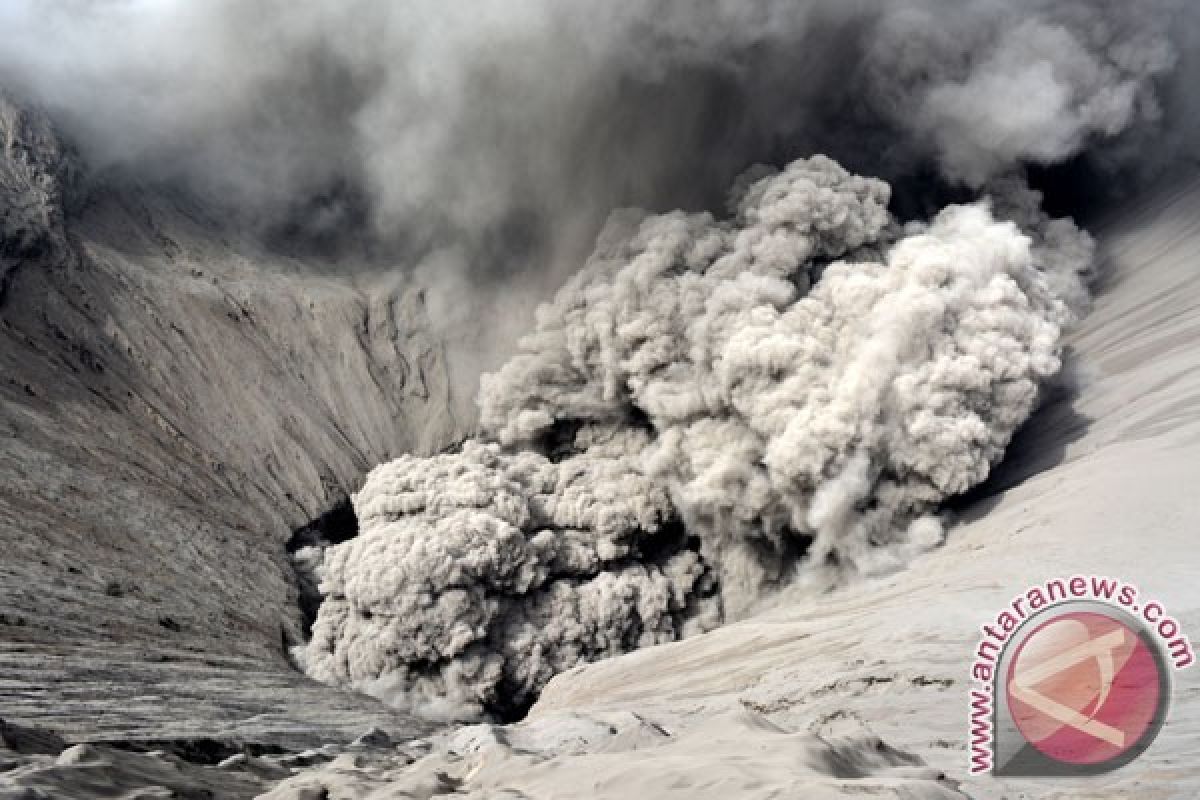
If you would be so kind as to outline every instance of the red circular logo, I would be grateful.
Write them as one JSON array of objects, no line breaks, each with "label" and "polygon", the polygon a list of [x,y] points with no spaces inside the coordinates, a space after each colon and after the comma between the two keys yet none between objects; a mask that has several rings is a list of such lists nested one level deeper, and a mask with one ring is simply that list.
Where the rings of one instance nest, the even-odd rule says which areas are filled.
[{"label": "red circular logo", "polygon": [[1060,615],[1040,625],[1022,641],[1009,666],[1006,684],[1008,704],[1014,724],[1024,738],[1047,757],[1066,764],[1093,765],[1111,761],[1139,745],[1146,736],[1151,736],[1160,700],[1166,690],[1160,665],[1141,635],[1123,622],[1101,613],[1079,611]]}]

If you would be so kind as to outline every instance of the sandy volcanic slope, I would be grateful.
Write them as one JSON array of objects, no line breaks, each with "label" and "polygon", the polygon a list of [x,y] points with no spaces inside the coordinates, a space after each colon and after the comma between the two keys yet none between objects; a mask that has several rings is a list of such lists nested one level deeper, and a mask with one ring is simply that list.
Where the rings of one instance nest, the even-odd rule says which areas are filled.
[{"label": "sandy volcanic slope", "polygon": [[165,740],[204,737],[290,746],[350,738],[377,723],[403,730],[411,723],[360,697],[315,686],[289,667],[283,645],[303,636],[285,544],[291,532],[358,485],[367,468],[402,452],[434,452],[455,436],[441,351],[423,330],[420,298],[397,289],[359,290],[333,279],[296,277],[302,266],[229,240],[202,212],[141,191],[74,194],[73,163],[41,116],[0,101],[0,459],[0,718],[48,727],[73,740]]},{"label": "sandy volcanic slope", "polygon": [[1178,673],[1169,721],[1151,750],[1130,766],[1106,777],[1052,782],[967,779],[965,739],[969,666],[980,626],[1031,583],[1080,572],[1119,576],[1161,600],[1194,637],[1200,637],[1200,561],[1194,531],[1200,517],[1200,275],[1200,181],[1158,195],[1100,231],[1110,271],[1093,312],[1072,337],[1075,369],[1082,383],[1075,397],[1060,397],[1031,422],[992,485],[1001,491],[967,508],[945,547],[920,559],[907,571],[826,595],[797,586],[758,616],[702,636],[570,670],[553,680],[525,723],[507,728],[469,727],[441,742],[435,754],[407,768],[385,762],[343,762],[277,786],[271,798],[302,798],[304,787],[326,786],[335,798],[426,789],[440,781],[474,797],[593,797],[958,796],[951,781],[971,797],[1117,798],[1194,798],[1200,793],[1200,669]]}]

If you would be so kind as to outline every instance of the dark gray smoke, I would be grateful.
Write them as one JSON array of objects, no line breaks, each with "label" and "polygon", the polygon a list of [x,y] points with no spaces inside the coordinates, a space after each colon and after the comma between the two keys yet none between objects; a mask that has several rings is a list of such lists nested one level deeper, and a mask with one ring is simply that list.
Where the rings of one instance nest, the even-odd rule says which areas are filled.
[{"label": "dark gray smoke", "polygon": [[1169,79],[1197,13],[1183,0],[688,0],[588,2],[581,0],[484,0],[472,3],[260,0],[76,0],[64,3],[12,0],[0,5],[0,82],[49,107],[107,184],[121,177],[185,188],[281,248],[316,254],[341,268],[416,269],[457,352],[467,396],[480,369],[497,367],[526,322],[509,313],[545,297],[581,264],[607,214],[615,207],[719,209],[732,180],[754,162],[782,165],[820,151],[856,172],[888,179],[902,217],[928,217],[956,186],[974,187],[1024,165],[1057,164],[1087,152],[1090,200],[1110,190],[1114,174],[1144,162],[1146,153],[1174,154],[1193,140],[1171,138],[1170,114],[1190,114],[1187,82]]},{"label": "dark gray smoke", "polygon": [[1181,57],[1173,36],[1191,16],[1179,0],[856,0],[741,2],[730,0],[589,3],[582,0],[486,0],[465,5],[416,0],[400,3],[263,0],[82,0],[55,4],[13,0],[0,7],[0,80],[46,105],[83,146],[93,167],[115,167],[144,179],[178,181],[295,238],[383,239],[390,257],[454,245],[478,269],[505,272],[525,267],[573,269],[608,211],[616,206],[715,208],[735,176],[754,162],[782,164],[815,152],[825,152],[855,171],[895,181],[928,172],[975,187],[1022,164],[1057,164],[1087,149],[1158,131],[1169,96],[1161,81]]}]

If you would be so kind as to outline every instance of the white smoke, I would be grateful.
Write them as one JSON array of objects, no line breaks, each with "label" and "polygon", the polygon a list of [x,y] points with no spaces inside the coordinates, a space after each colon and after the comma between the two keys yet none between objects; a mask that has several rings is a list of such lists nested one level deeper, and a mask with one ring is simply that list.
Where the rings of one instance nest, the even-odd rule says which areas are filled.
[{"label": "white smoke", "polygon": [[1132,129],[1143,135],[1158,128],[1163,112],[1159,79],[1169,73],[1179,58],[1167,26],[1185,19],[1184,7],[1170,2],[1123,2],[1116,0],[1069,2],[1044,1],[1027,3],[899,4],[871,43],[868,86],[875,92],[875,104],[889,114],[908,146],[925,151],[949,180],[978,187],[1022,164],[1054,165]]},{"label": "white smoke", "polygon": [[589,263],[537,315],[536,329],[520,341],[520,353],[481,384],[481,439],[431,459],[405,457],[375,469],[354,499],[362,535],[327,551],[321,588],[326,595],[303,661],[320,680],[372,685],[383,679],[402,697],[458,697],[468,707],[511,711],[525,706],[553,674],[575,664],[708,629],[802,565],[863,571],[939,541],[938,503],[982,481],[1036,403],[1039,384],[1058,371],[1061,335],[1084,295],[1081,278],[1090,263],[1091,241],[1068,222],[1046,220],[1019,186],[1004,184],[995,204],[1031,228],[995,217],[990,201],[946,208],[929,223],[900,226],[888,212],[888,184],[851,175],[829,158],[814,157],[777,172],[757,169],[737,184],[727,221],[708,214],[614,215]]}]

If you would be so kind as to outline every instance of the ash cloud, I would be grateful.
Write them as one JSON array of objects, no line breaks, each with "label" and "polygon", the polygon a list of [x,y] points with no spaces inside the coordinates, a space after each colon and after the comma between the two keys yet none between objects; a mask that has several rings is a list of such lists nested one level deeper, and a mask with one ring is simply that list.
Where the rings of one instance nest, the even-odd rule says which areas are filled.
[{"label": "ash cloud", "polygon": [[[1092,242],[1069,222],[1048,220],[1030,206],[1027,191],[1008,187],[1009,196],[945,209],[928,223],[900,224],[887,210],[890,188],[882,181],[852,175],[820,155],[775,172],[756,170],[737,184],[726,220],[706,213],[614,216],[587,265],[538,311],[538,323],[503,369],[482,379],[480,438],[432,459],[405,457],[375,469],[353,501],[364,534],[324,553],[320,587],[326,598],[300,660],[314,678],[359,686],[419,712],[436,698],[457,700],[456,713],[521,711],[554,674],[579,663],[703,631],[746,610],[761,595],[804,567],[854,573],[890,566],[941,541],[937,504],[983,480],[1036,402],[1039,385],[1058,371],[1061,335],[1078,309]],[[1031,234],[995,214],[1021,214]]]},{"label": "ash cloud", "polygon": [[680,638],[683,634],[715,625],[719,617],[713,576],[698,554],[688,549],[666,489],[646,475],[633,457],[646,433],[623,431],[572,459],[556,462],[535,451],[505,452],[495,443],[466,442],[461,452],[427,459],[404,457],[374,470],[355,500],[363,535],[324,553],[321,588],[325,594],[309,646],[299,653],[308,673],[323,681],[350,683],[390,703],[420,713],[471,718],[486,710],[512,716],[525,710],[552,675],[578,663]]}]

